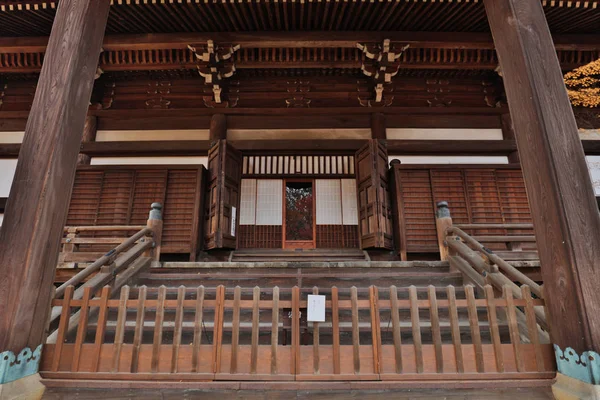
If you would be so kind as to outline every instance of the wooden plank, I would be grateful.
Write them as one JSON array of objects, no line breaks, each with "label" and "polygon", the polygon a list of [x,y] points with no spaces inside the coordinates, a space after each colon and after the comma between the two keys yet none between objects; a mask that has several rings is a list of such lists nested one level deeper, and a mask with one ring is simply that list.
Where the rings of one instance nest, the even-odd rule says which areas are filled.
[{"label": "wooden plank", "polygon": [[449,312],[450,321],[452,336],[452,341],[454,346],[455,354],[456,369],[458,373],[464,373],[464,365],[462,347],[459,326],[458,312],[457,307],[455,290],[454,286],[447,286],[447,295],[449,304],[448,308]]},{"label": "wooden plank", "polygon": [[157,303],[153,338],[152,347],[153,348],[151,362],[151,370],[153,373],[157,373],[160,359],[160,347],[162,343],[163,331],[163,327],[165,308],[166,292],[166,288],[164,285],[159,287],[158,294],[158,298]]},{"label": "wooden plank", "polygon": [[522,372],[524,369],[524,363],[520,349],[521,343],[519,328],[516,313],[512,289],[508,286],[503,286],[503,296],[506,301],[506,312],[509,328],[509,332],[513,349],[514,356],[516,361],[517,371]]},{"label": "wooden plank", "polygon": [[503,1],[483,0],[495,43],[510,109],[520,111],[512,115],[529,202],[535,211],[532,215],[541,263],[549,268],[541,268],[546,291],[551,294],[547,299],[553,342],[563,350],[569,347],[579,354],[589,350],[600,351],[600,295],[595,278],[600,264],[600,246],[589,246],[600,241],[600,217],[577,127],[542,5],[537,1],[507,0]]},{"label": "wooden plank", "polygon": [[192,365],[192,372],[198,372],[199,361],[200,357],[200,352],[202,340],[202,330],[203,318],[204,304],[205,288],[201,284],[196,290],[196,303],[195,310],[194,331],[193,342]]},{"label": "wooden plank", "polygon": [[441,333],[438,308],[436,292],[435,286],[431,285],[428,288],[429,305],[431,326],[432,336],[433,343],[435,348],[436,364],[436,369],[438,373],[444,373],[444,368]]},{"label": "wooden plank", "polygon": [[373,373],[381,373],[381,361],[382,357],[381,352],[381,335],[380,316],[378,302],[379,304],[379,294],[376,286],[370,286],[369,289],[370,313],[371,319],[371,330],[373,358]]},{"label": "wooden plank", "polygon": [[138,303],[136,311],[136,323],[134,333],[133,345],[131,361],[130,368],[130,372],[135,374],[138,370],[140,350],[141,346],[145,319],[145,305],[147,293],[147,286],[141,286],[138,290]]},{"label": "wooden plank", "polygon": [[225,287],[221,285],[217,287],[215,298],[215,309],[214,316],[215,314],[213,337],[213,357],[212,355],[213,372],[216,373],[220,372],[221,363],[222,339],[223,331],[224,303],[225,297]]},{"label": "wooden plank", "polygon": [[96,326],[96,332],[93,350],[91,356],[93,360],[92,364],[93,372],[97,372],[100,364],[100,354],[105,337],[107,317],[109,312],[108,302],[111,289],[108,285],[102,288],[100,299],[101,299]]},{"label": "wooden plank", "polygon": [[[114,349],[112,363],[112,372],[119,372],[119,366],[121,358],[121,352],[123,344],[125,329],[125,324],[127,317],[127,302],[129,298],[129,294],[130,290],[129,286],[123,286],[121,289],[118,311],[114,341]],[[80,322],[80,325],[84,318],[83,313]],[[81,310],[83,311],[83,305]]]},{"label": "wooden plank", "polygon": [[291,372],[293,374],[298,374],[300,371],[300,311],[300,290],[298,286],[294,286],[292,289],[292,333],[291,331],[292,341]]},{"label": "wooden plank", "polygon": [[466,285],[465,290],[467,302],[469,322],[471,334],[471,338],[474,349],[477,372],[481,373],[485,372],[480,328],[479,325],[479,321],[473,287],[470,285]]},{"label": "wooden plank", "polygon": [[391,286],[390,289],[391,316],[392,320],[393,340],[395,352],[395,372],[400,375],[403,371],[402,352],[402,348],[400,322],[398,302],[398,295],[396,286]]},{"label": "wooden plank", "polygon": [[351,292],[351,301],[352,323],[352,334],[353,356],[354,373],[359,375],[361,366],[360,363],[360,352],[359,325],[357,289],[354,285],[350,290]]},{"label": "wooden plank", "polygon": [[179,286],[177,293],[177,303],[175,319],[174,324],[174,328],[172,348],[171,367],[171,373],[178,373],[178,366],[179,352],[181,344],[182,336],[182,326],[184,314],[185,286]]},{"label": "wooden plank", "polygon": [[232,374],[237,374],[238,354],[239,337],[240,317],[241,286],[236,286],[234,289],[234,302],[233,306],[232,327],[232,339],[231,350],[230,373]]},{"label": "wooden plank", "polygon": [[536,366],[538,371],[544,371],[545,369],[544,360],[540,345],[539,333],[532,301],[531,291],[529,287],[525,285],[521,287],[522,298],[526,303],[524,310],[529,335],[528,336],[535,349]]},{"label": "wooden plank", "polygon": [[251,357],[250,370],[251,374],[256,374],[257,370],[258,356],[259,334],[259,321],[260,317],[259,312],[260,291],[260,287],[255,286],[253,290],[252,326],[251,347]]},{"label": "wooden plank", "polygon": [[423,373],[424,367],[423,353],[421,335],[421,330],[419,312],[417,293],[417,289],[413,284],[409,288],[410,314],[411,314],[412,332],[415,355],[415,360],[417,373]]},{"label": "wooden plank", "polygon": [[[319,326],[319,322],[313,322],[313,374],[320,374],[320,356],[319,347],[320,343]],[[319,293],[318,287],[314,286],[312,290],[312,295],[318,295]]]},{"label": "wooden plank", "polygon": [[15,173],[0,233],[0,275],[4,278],[0,288],[1,296],[12,301],[0,301],[0,349],[18,354],[25,348],[36,349],[46,336],[48,306],[54,292],[53,279],[60,249],[60,242],[74,179],[76,162],[108,14],[111,2],[90,0],[64,0],[57,9],[53,25],[25,132]]},{"label": "wooden plank", "polygon": [[486,285],[484,289],[487,302],[487,308],[489,327],[491,337],[494,348],[494,354],[496,366],[496,371],[500,373],[504,372],[504,363],[501,340],[499,331],[495,297],[493,289],[490,285]]},{"label": "wooden plank", "polygon": [[279,317],[280,313],[279,304],[279,287],[275,286],[273,290],[272,300],[273,298],[272,312],[271,341],[271,367],[270,371],[272,375],[276,375],[278,372],[278,366],[277,355],[279,336]]},{"label": "wooden plank", "polygon": [[85,340],[86,335],[88,326],[89,304],[90,299],[92,294],[90,287],[85,287],[82,299],[81,312],[80,314],[81,316],[77,329],[75,344],[73,355],[71,371],[75,372],[79,371],[79,364],[81,360],[81,356],[82,346]]},{"label": "wooden plank", "polygon": [[58,332],[55,356],[53,359],[52,367],[52,371],[58,371],[60,363],[61,356],[63,343],[65,342],[67,333],[69,328],[70,304],[73,294],[74,290],[74,286],[68,286],[65,291],[62,303],[62,307],[61,316],[59,322]]},{"label": "wooden plank", "polygon": [[331,302],[332,324],[332,340],[333,350],[332,348],[333,356],[333,374],[340,374],[341,370],[340,359],[340,338],[339,315],[339,307],[338,300],[339,296],[338,292],[338,288],[334,286],[331,290]]},{"label": "wooden plank", "polygon": [[509,154],[517,150],[517,146],[515,141],[507,140],[413,140],[387,139],[388,154],[393,155],[454,155],[458,156],[475,155],[500,156]]}]

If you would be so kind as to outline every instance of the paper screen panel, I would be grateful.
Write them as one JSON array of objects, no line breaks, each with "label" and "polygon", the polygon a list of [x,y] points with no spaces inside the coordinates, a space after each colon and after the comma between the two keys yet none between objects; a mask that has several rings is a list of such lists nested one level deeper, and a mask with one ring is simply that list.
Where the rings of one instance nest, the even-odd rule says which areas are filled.
[{"label": "paper screen panel", "polygon": [[282,180],[274,180],[269,179],[265,180],[257,180],[256,213],[256,225],[282,225],[283,189]]},{"label": "paper screen panel", "polygon": [[256,179],[241,179],[241,189],[240,212],[240,225],[254,225],[256,222],[256,203],[257,181]]},{"label": "paper screen panel", "polygon": [[356,184],[356,179],[342,179],[341,182],[342,204],[342,217],[343,225],[358,225],[357,197]]},{"label": "paper screen panel", "polygon": [[342,225],[342,205],[340,180],[336,179],[330,179],[326,180],[320,179],[315,180],[316,194],[316,225]]}]

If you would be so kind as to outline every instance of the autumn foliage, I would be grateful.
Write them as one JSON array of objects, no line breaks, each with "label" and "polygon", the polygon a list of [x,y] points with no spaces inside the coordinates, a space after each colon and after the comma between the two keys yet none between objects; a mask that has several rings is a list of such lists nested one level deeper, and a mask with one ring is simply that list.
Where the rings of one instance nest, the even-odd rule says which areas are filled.
[{"label": "autumn foliage", "polygon": [[600,107],[600,59],[599,59],[565,74],[564,78],[570,100],[573,106],[578,107],[586,107],[593,108]]}]

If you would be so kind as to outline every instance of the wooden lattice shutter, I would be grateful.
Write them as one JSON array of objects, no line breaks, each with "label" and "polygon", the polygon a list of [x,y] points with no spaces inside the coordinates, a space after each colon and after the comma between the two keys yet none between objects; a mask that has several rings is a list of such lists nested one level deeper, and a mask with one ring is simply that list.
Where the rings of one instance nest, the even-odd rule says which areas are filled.
[{"label": "wooden lattice shutter", "polygon": [[123,170],[106,170],[104,174],[101,193],[97,219],[95,225],[127,225],[130,214],[132,198],[132,191],[134,184],[135,172],[131,169],[125,169]]},{"label": "wooden lattice shutter", "polygon": [[76,174],[66,223],[69,226],[82,226],[95,225],[99,207],[100,195],[102,189],[103,175],[103,171],[83,171],[79,170]]},{"label": "wooden lattice shutter", "polygon": [[524,181],[521,170],[516,169],[496,170],[498,189],[499,189],[501,206],[504,219],[506,223],[532,223],[532,219]]},{"label": "wooden lattice shutter", "polygon": [[384,145],[378,140],[369,140],[367,144],[357,151],[355,156],[356,170],[359,224],[361,243],[361,248],[382,248],[389,249],[393,248],[392,239],[392,227],[389,188],[387,151]]},{"label": "wooden lattice shutter", "polygon": [[132,203],[128,224],[131,225],[146,225],[151,204],[155,202],[162,203],[164,208],[166,191],[167,175],[167,170],[163,168],[161,169],[139,169],[135,170],[135,177]]},{"label": "wooden lattice shutter", "polygon": [[[470,222],[469,208],[467,198],[464,175],[462,170],[432,169],[430,173],[433,192],[434,205],[442,201],[447,201],[450,209],[453,222],[459,224],[465,224]],[[435,212],[435,208],[431,215],[434,219]]]},{"label": "wooden lattice shutter", "polygon": [[205,249],[226,248],[236,248],[236,234],[240,202],[240,194],[242,163],[242,154],[224,140],[218,140],[209,151],[208,160],[209,171],[208,175],[206,205],[205,244]]}]

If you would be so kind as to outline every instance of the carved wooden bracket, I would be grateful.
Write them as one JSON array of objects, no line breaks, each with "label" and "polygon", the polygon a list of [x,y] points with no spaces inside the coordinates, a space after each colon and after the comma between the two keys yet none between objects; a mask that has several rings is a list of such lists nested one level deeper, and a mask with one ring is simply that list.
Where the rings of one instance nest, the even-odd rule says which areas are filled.
[{"label": "carved wooden bracket", "polygon": [[445,79],[427,79],[426,82],[426,89],[430,96],[427,102],[430,107],[449,107],[452,103],[452,99],[450,99],[448,95],[450,91],[448,88],[450,82]]},{"label": "carved wooden bracket", "polygon": [[188,48],[195,54],[198,72],[205,79],[205,84],[211,88],[208,92],[208,96],[203,96],[205,103],[207,107],[235,107],[239,98],[236,94],[240,91],[234,88],[240,83],[228,80],[235,74],[236,68],[232,55],[240,49],[240,45],[216,45],[212,40],[208,40],[206,44],[198,45],[189,45]]},{"label": "carved wooden bracket", "polygon": [[399,48],[391,44],[390,39],[386,39],[381,43],[365,44],[357,43],[357,48],[363,52],[363,59],[361,67],[362,73],[368,77],[368,83],[370,87],[368,96],[364,96],[366,91],[359,80],[359,103],[364,106],[388,106],[392,104],[393,97],[389,97],[385,98],[384,93],[392,91],[392,79],[398,72],[400,67],[400,63],[399,59],[405,50],[410,46],[406,45]]}]

